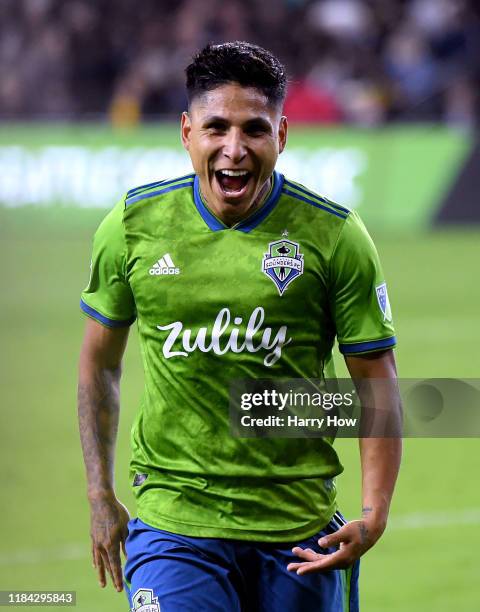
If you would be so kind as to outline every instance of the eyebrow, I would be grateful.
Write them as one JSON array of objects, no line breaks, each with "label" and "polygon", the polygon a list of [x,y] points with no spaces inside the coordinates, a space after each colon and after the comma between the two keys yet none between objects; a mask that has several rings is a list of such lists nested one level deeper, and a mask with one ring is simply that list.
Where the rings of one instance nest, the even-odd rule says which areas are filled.
[{"label": "eyebrow", "polygon": [[[271,127],[270,123],[261,117],[254,117],[244,122],[243,127],[261,126],[262,127],[269,130]],[[205,126],[217,123],[228,125],[231,123],[224,117],[215,115],[211,115],[206,117],[203,122]]]},{"label": "eyebrow", "polygon": [[213,123],[223,123],[227,124],[229,123],[224,117],[213,115],[209,116],[208,116],[201,122],[205,125]]}]

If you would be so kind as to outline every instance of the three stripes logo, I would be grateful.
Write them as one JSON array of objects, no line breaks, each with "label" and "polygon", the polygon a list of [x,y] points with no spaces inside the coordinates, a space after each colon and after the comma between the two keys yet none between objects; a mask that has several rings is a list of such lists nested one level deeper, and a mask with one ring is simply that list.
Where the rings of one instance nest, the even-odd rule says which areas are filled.
[{"label": "three stripes logo", "polygon": [[167,253],[156,262],[149,271],[149,274],[158,276],[167,275],[176,275],[180,274],[180,268],[176,267],[169,253]]}]

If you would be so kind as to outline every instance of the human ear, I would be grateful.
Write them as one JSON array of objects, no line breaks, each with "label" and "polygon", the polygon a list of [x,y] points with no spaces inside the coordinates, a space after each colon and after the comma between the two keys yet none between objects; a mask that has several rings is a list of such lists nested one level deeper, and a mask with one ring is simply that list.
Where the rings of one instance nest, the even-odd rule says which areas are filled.
[{"label": "human ear", "polygon": [[191,120],[188,112],[183,112],[181,118],[181,139],[184,147],[188,152],[189,148],[191,131]]},{"label": "human ear", "polygon": [[280,120],[278,132],[279,146],[279,154],[282,153],[286,145],[287,140],[288,126],[287,116],[281,116]]}]

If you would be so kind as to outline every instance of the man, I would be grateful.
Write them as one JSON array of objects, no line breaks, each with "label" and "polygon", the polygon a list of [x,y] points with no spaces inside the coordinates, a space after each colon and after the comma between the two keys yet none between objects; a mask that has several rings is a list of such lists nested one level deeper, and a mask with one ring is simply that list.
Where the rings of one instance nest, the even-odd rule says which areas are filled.
[{"label": "man", "polygon": [[[180,137],[192,160],[193,174],[132,189],[103,221],[95,236],[90,283],[82,295],[82,308],[89,317],[80,359],[79,421],[88,481],[93,558],[102,587],[108,571],[117,590],[122,590],[120,547],[128,554],[125,575],[132,610],[283,611],[318,610],[330,612],[358,609],[358,559],[383,533],[400,461],[400,440],[376,438],[360,440],[363,481],[363,518],[347,523],[336,509],[334,478],[343,469],[329,439],[233,438],[228,428],[229,381],[240,378],[333,378],[332,348],[336,336],[353,378],[395,378],[394,336],[383,277],[374,246],[357,215],[275,172],[275,162],[287,143],[287,121],[281,112],[287,83],[283,66],[268,52],[246,42],[207,46],[186,69],[189,110],[182,116]],[[114,448],[118,418],[120,367],[130,324],[137,318],[145,375],[145,393],[132,433],[132,480],[139,516],[128,524],[128,512],[114,495]],[[297,260],[297,266],[273,270],[264,263],[268,257],[283,254]],[[395,409],[398,401],[393,393],[384,401]]]}]

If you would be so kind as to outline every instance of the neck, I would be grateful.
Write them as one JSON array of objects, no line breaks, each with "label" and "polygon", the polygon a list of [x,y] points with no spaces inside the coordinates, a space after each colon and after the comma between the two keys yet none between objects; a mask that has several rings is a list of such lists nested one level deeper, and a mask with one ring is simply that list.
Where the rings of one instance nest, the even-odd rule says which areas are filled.
[{"label": "neck", "polygon": [[207,203],[219,219],[228,227],[232,227],[250,215],[263,204],[270,190],[272,182],[272,176],[264,183],[257,196],[245,210],[241,211],[237,211],[235,206],[230,206],[227,208],[219,209]]}]

